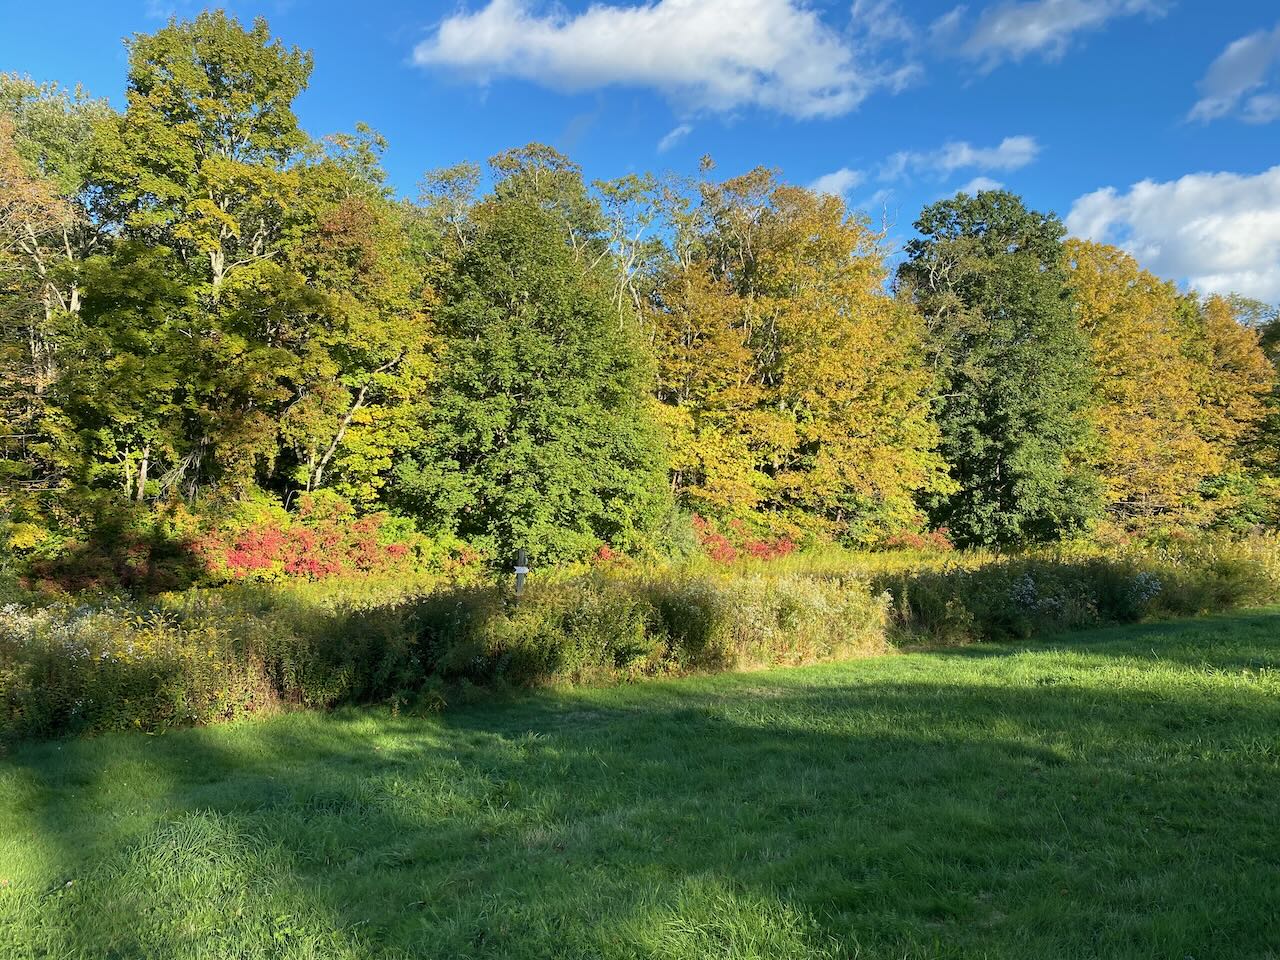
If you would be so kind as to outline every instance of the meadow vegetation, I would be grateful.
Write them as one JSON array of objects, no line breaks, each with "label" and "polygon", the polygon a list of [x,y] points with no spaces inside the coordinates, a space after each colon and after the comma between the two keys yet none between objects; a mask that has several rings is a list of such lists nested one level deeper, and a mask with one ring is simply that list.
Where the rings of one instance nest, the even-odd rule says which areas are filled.
[{"label": "meadow vegetation", "polygon": [[720,564],[707,558],[663,566],[612,559],[535,579],[518,600],[507,583],[418,581],[395,577],[295,585],[245,584],[167,594],[142,602],[125,598],[59,600],[40,605],[12,603],[0,609],[0,736],[46,736],[211,723],[289,705],[325,708],[358,703],[388,704],[416,714],[519,687],[629,681],[701,672],[803,664],[878,654],[895,647],[1003,641],[1107,624],[1228,610],[1280,600],[1280,541],[1262,536],[1243,542],[1233,540],[1115,553],[1084,546],[1003,557],[997,554],[826,554]]},{"label": "meadow vegetation", "polygon": [[1274,882],[1280,774],[1280,608],[1196,620],[1138,625],[789,669],[548,690],[501,702],[468,703],[425,717],[390,708],[290,713],[263,720],[167,733],[13,745],[0,763],[0,955],[18,960],[151,956],[171,958],[639,958],[752,960],[906,958],[1274,957],[1280,934],[1280,894]]}]

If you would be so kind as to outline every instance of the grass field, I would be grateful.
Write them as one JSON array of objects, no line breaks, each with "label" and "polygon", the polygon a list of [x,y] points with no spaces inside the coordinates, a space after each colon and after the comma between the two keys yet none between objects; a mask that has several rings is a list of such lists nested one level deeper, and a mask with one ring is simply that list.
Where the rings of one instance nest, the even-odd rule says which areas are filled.
[{"label": "grass field", "polygon": [[837,665],[535,695],[418,718],[367,710],[329,715],[299,713],[225,727],[16,747],[0,758],[0,958],[521,957],[589,958],[1067,957],[1280,958],[1280,609],[1213,619],[1095,631],[1028,645],[905,654]]}]

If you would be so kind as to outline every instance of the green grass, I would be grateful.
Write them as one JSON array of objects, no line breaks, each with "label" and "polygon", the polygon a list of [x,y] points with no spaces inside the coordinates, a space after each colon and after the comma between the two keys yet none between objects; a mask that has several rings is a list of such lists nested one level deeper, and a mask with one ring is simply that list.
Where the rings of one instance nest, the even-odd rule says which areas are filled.
[{"label": "green grass", "polygon": [[835,665],[533,695],[417,719],[374,710],[296,714],[214,728],[21,746],[0,757],[0,958],[523,957],[588,958],[1067,957],[1250,958],[1280,957],[1280,609],[1195,621],[1094,631],[1034,644],[907,654]]}]

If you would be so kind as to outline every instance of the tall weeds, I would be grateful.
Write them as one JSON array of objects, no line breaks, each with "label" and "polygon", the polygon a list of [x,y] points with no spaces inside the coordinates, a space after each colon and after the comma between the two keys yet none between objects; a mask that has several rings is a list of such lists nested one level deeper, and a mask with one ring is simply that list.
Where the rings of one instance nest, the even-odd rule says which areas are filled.
[{"label": "tall weeds", "polygon": [[1103,624],[1216,611],[1280,600],[1280,540],[1260,537],[1113,553],[1080,547],[1004,558],[993,554],[857,555],[836,551],[775,561],[650,567],[622,565],[536,580],[518,601],[505,584],[431,585],[373,579],[300,588],[249,584],[166,595],[147,604],[119,599],[38,607],[14,602],[0,608],[0,736],[51,736],[127,728],[150,730],[221,721],[287,704],[315,707],[377,702],[432,707],[467,689],[623,681],[693,672],[800,664],[881,653],[895,644],[952,644],[1011,639]]}]

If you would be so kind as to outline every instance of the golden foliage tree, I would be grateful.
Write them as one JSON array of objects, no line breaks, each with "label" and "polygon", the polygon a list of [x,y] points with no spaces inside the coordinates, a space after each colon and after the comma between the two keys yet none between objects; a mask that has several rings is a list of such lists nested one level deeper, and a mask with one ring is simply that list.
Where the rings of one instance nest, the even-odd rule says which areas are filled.
[{"label": "golden foliage tree", "polygon": [[1179,299],[1175,286],[1143,270],[1132,257],[1114,246],[1071,239],[1066,250],[1079,321],[1090,342],[1095,368],[1096,420],[1099,439],[1096,460],[1109,513],[1125,525],[1141,526],[1160,520],[1177,521],[1195,513],[1200,503],[1198,491],[1201,480],[1222,468],[1221,454],[1206,436],[1200,402],[1200,366],[1188,350],[1188,334],[1180,318]]},{"label": "golden foliage tree", "polygon": [[1132,257],[1114,246],[1072,239],[1065,249],[1079,322],[1090,341],[1095,369],[1095,414],[1099,443],[1094,453],[1109,512],[1115,520],[1133,529],[1207,521],[1210,503],[1203,497],[1204,482],[1227,471],[1237,444],[1263,414],[1263,400],[1272,374],[1254,333],[1238,324],[1227,301],[1215,296],[1198,308],[1193,299],[1180,296],[1173,284],[1144,271]]},{"label": "golden foliage tree", "polygon": [[841,199],[778,183],[769,171],[759,170],[721,184],[703,184],[697,215],[683,220],[686,232],[658,288],[655,332],[660,372],[660,397],[667,403],[681,457],[675,475],[676,487],[693,506],[721,513],[763,512],[789,518],[809,517],[846,539],[866,539],[916,522],[914,494],[945,482],[927,399],[932,382],[922,360],[922,328],[916,313],[884,292],[886,271],[878,237],[864,222],[849,215]]},{"label": "golden foliage tree", "polygon": [[1225,455],[1230,455],[1247,433],[1255,427],[1265,414],[1265,399],[1274,378],[1274,370],[1261,347],[1259,333],[1241,324],[1229,299],[1221,296],[1212,296],[1201,305],[1197,326],[1202,344],[1199,351],[1202,367],[1199,383],[1202,402],[1206,413],[1206,434]]}]

